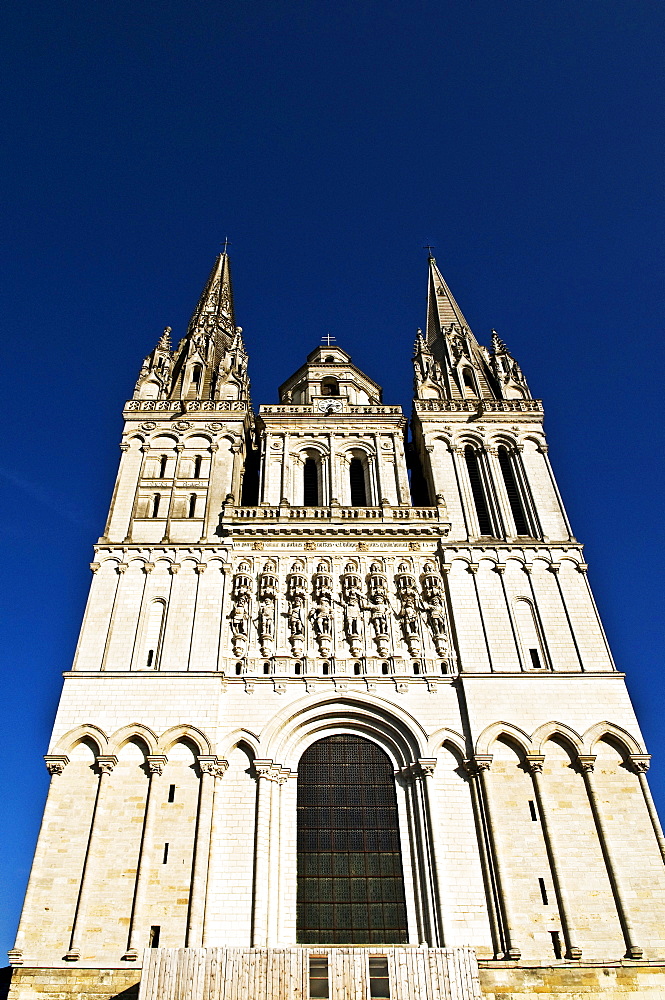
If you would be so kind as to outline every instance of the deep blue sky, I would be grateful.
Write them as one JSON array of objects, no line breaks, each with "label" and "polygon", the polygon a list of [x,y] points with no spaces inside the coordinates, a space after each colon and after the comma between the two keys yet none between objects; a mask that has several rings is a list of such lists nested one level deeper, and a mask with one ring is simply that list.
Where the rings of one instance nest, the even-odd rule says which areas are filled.
[{"label": "deep blue sky", "polygon": [[590,575],[620,670],[624,668],[654,762],[650,778],[665,812],[662,649],[662,515],[663,122],[665,8],[659,0],[438,0],[299,0],[24,2],[5,5],[1,14],[3,256],[4,447],[0,456],[0,533],[5,586],[0,640],[4,714],[0,796],[7,813],[0,830],[2,915],[0,949],[10,948],[48,783],[43,761],[62,678],[70,664],[89,583],[91,544],[102,531],[117,465],[122,403],[130,395],[141,361],[167,323],[180,336],[224,235],[230,237],[237,313],[249,349],[254,403],[275,401],[277,387],[328,331],[384,389],[385,402],[410,404],[410,353],[417,326],[424,324],[427,241],[480,340],[495,326],[522,364],[534,394],[544,399],[552,459],[576,534],[587,546]]}]

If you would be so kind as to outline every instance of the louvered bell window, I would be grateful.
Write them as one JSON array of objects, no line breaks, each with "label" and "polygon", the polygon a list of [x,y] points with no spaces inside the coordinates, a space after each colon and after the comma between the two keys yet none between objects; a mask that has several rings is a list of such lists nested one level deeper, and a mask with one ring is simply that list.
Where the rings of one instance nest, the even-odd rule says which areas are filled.
[{"label": "louvered bell window", "polygon": [[517,534],[526,536],[531,534],[529,528],[522,498],[515,474],[512,459],[508,451],[503,445],[498,448],[498,458]]}]

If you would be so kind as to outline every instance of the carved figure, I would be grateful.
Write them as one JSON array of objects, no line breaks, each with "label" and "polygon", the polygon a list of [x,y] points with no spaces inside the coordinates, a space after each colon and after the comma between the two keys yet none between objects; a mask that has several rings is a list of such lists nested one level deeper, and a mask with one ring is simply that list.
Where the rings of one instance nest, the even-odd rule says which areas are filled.
[{"label": "carved figure", "polygon": [[386,591],[383,587],[376,587],[370,597],[370,605],[369,609],[370,621],[374,631],[377,648],[380,656],[384,656],[388,655],[389,636],[389,628],[388,623],[390,611],[390,607],[388,603]]},{"label": "carved figure", "polygon": [[272,644],[274,639],[275,627],[274,615],[275,611],[274,599],[267,598],[261,602],[258,617],[258,634],[262,656],[269,656],[272,652]]},{"label": "carved figure", "polygon": [[287,620],[292,655],[299,657],[303,655],[305,639],[305,611],[304,613],[305,599],[300,593],[292,593],[289,597],[288,609],[284,616]]},{"label": "carved figure", "polygon": [[287,617],[290,631],[292,636],[304,636],[304,611],[303,613],[304,600],[300,597],[296,597],[290,605]]},{"label": "carved figure", "polygon": [[232,634],[232,643],[234,655],[241,656],[246,652],[248,636],[249,612],[249,599],[246,594],[242,593],[236,598],[236,603],[228,617]]},{"label": "carved figure", "polygon": [[426,564],[423,580],[423,593],[427,617],[427,622],[430,629],[435,647],[439,656],[447,658],[450,652],[450,644],[447,629],[447,622],[442,583],[441,579],[430,564]]}]

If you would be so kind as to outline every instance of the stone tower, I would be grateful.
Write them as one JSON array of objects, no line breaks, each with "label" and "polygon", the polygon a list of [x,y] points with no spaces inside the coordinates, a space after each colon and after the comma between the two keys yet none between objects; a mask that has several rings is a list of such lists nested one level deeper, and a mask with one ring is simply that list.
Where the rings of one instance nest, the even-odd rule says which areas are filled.
[{"label": "stone tower", "polygon": [[478,344],[433,258],[429,258],[427,328],[417,333],[411,433],[402,412],[339,346],[320,345],[279,389],[279,403],[250,410],[247,356],[234,314],[229,257],[218,257],[183,340],[173,350],[168,327],[143,363],[132,399],[125,406],[120,465],[105,532],[96,545],[91,590],[72,671],[67,675],[46,761],[52,780],[15,947],[11,952],[13,997],[133,994],[140,979],[141,1000],[304,1000],[308,997],[466,998],[580,994],[662,996],[665,986],[665,843],[646,782],[649,758],[621,675],[612,660],[589,586],[581,547],[572,533],[548,458],[541,402],[532,398],[520,366],[495,332],[490,350]]}]

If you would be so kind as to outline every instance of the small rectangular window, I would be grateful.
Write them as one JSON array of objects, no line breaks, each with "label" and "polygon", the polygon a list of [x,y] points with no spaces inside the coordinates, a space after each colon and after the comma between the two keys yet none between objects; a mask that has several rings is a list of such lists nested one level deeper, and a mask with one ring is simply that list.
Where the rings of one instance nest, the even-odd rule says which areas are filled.
[{"label": "small rectangular window", "polygon": [[169,786],[168,797],[168,802],[173,803],[175,799],[175,793],[176,787],[174,783]]},{"label": "small rectangular window", "polygon": [[529,651],[532,667],[535,669],[541,669],[542,667],[539,652],[536,648],[530,648]]},{"label": "small rectangular window", "polygon": [[542,899],[543,905],[548,905],[548,896],[546,888],[544,878],[539,878],[538,880]]},{"label": "small rectangular window", "polygon": [[529,809],[532,822],[533,821],[537,821],[538,817],[534,801],[529,800]]},{"label": "small rectangular window", "polygon": [[167,864],[168,859],[169,847],[169,843],[165,843],[164,846],[163,855],[163,859],[162,863]]},{"label": "small rectangular window", "polygon": [[149,948],[156,948],[159,946],[160,934],[161,929],[159,925],[154,925],[150,927],[149,942]]},{"label": "small rectangular window", "polygon": [[388,971],[388,961],[386,957],[382,956],[371,956],[369,960],[370,997],[382,1000],[389,1000],[390,996],[390,987]]},{"label": "small rectangular window", "polygon": [[310,956],[309,963],[309,995],[312,1000],[316,998],[329,998],[328,960],[327,956]]},{"label": "small rectangular window", "polygon": [[560,959],[563,957],[559,931],[551,931],[550,934],[551,936],[554,955],[556,959]]}]

